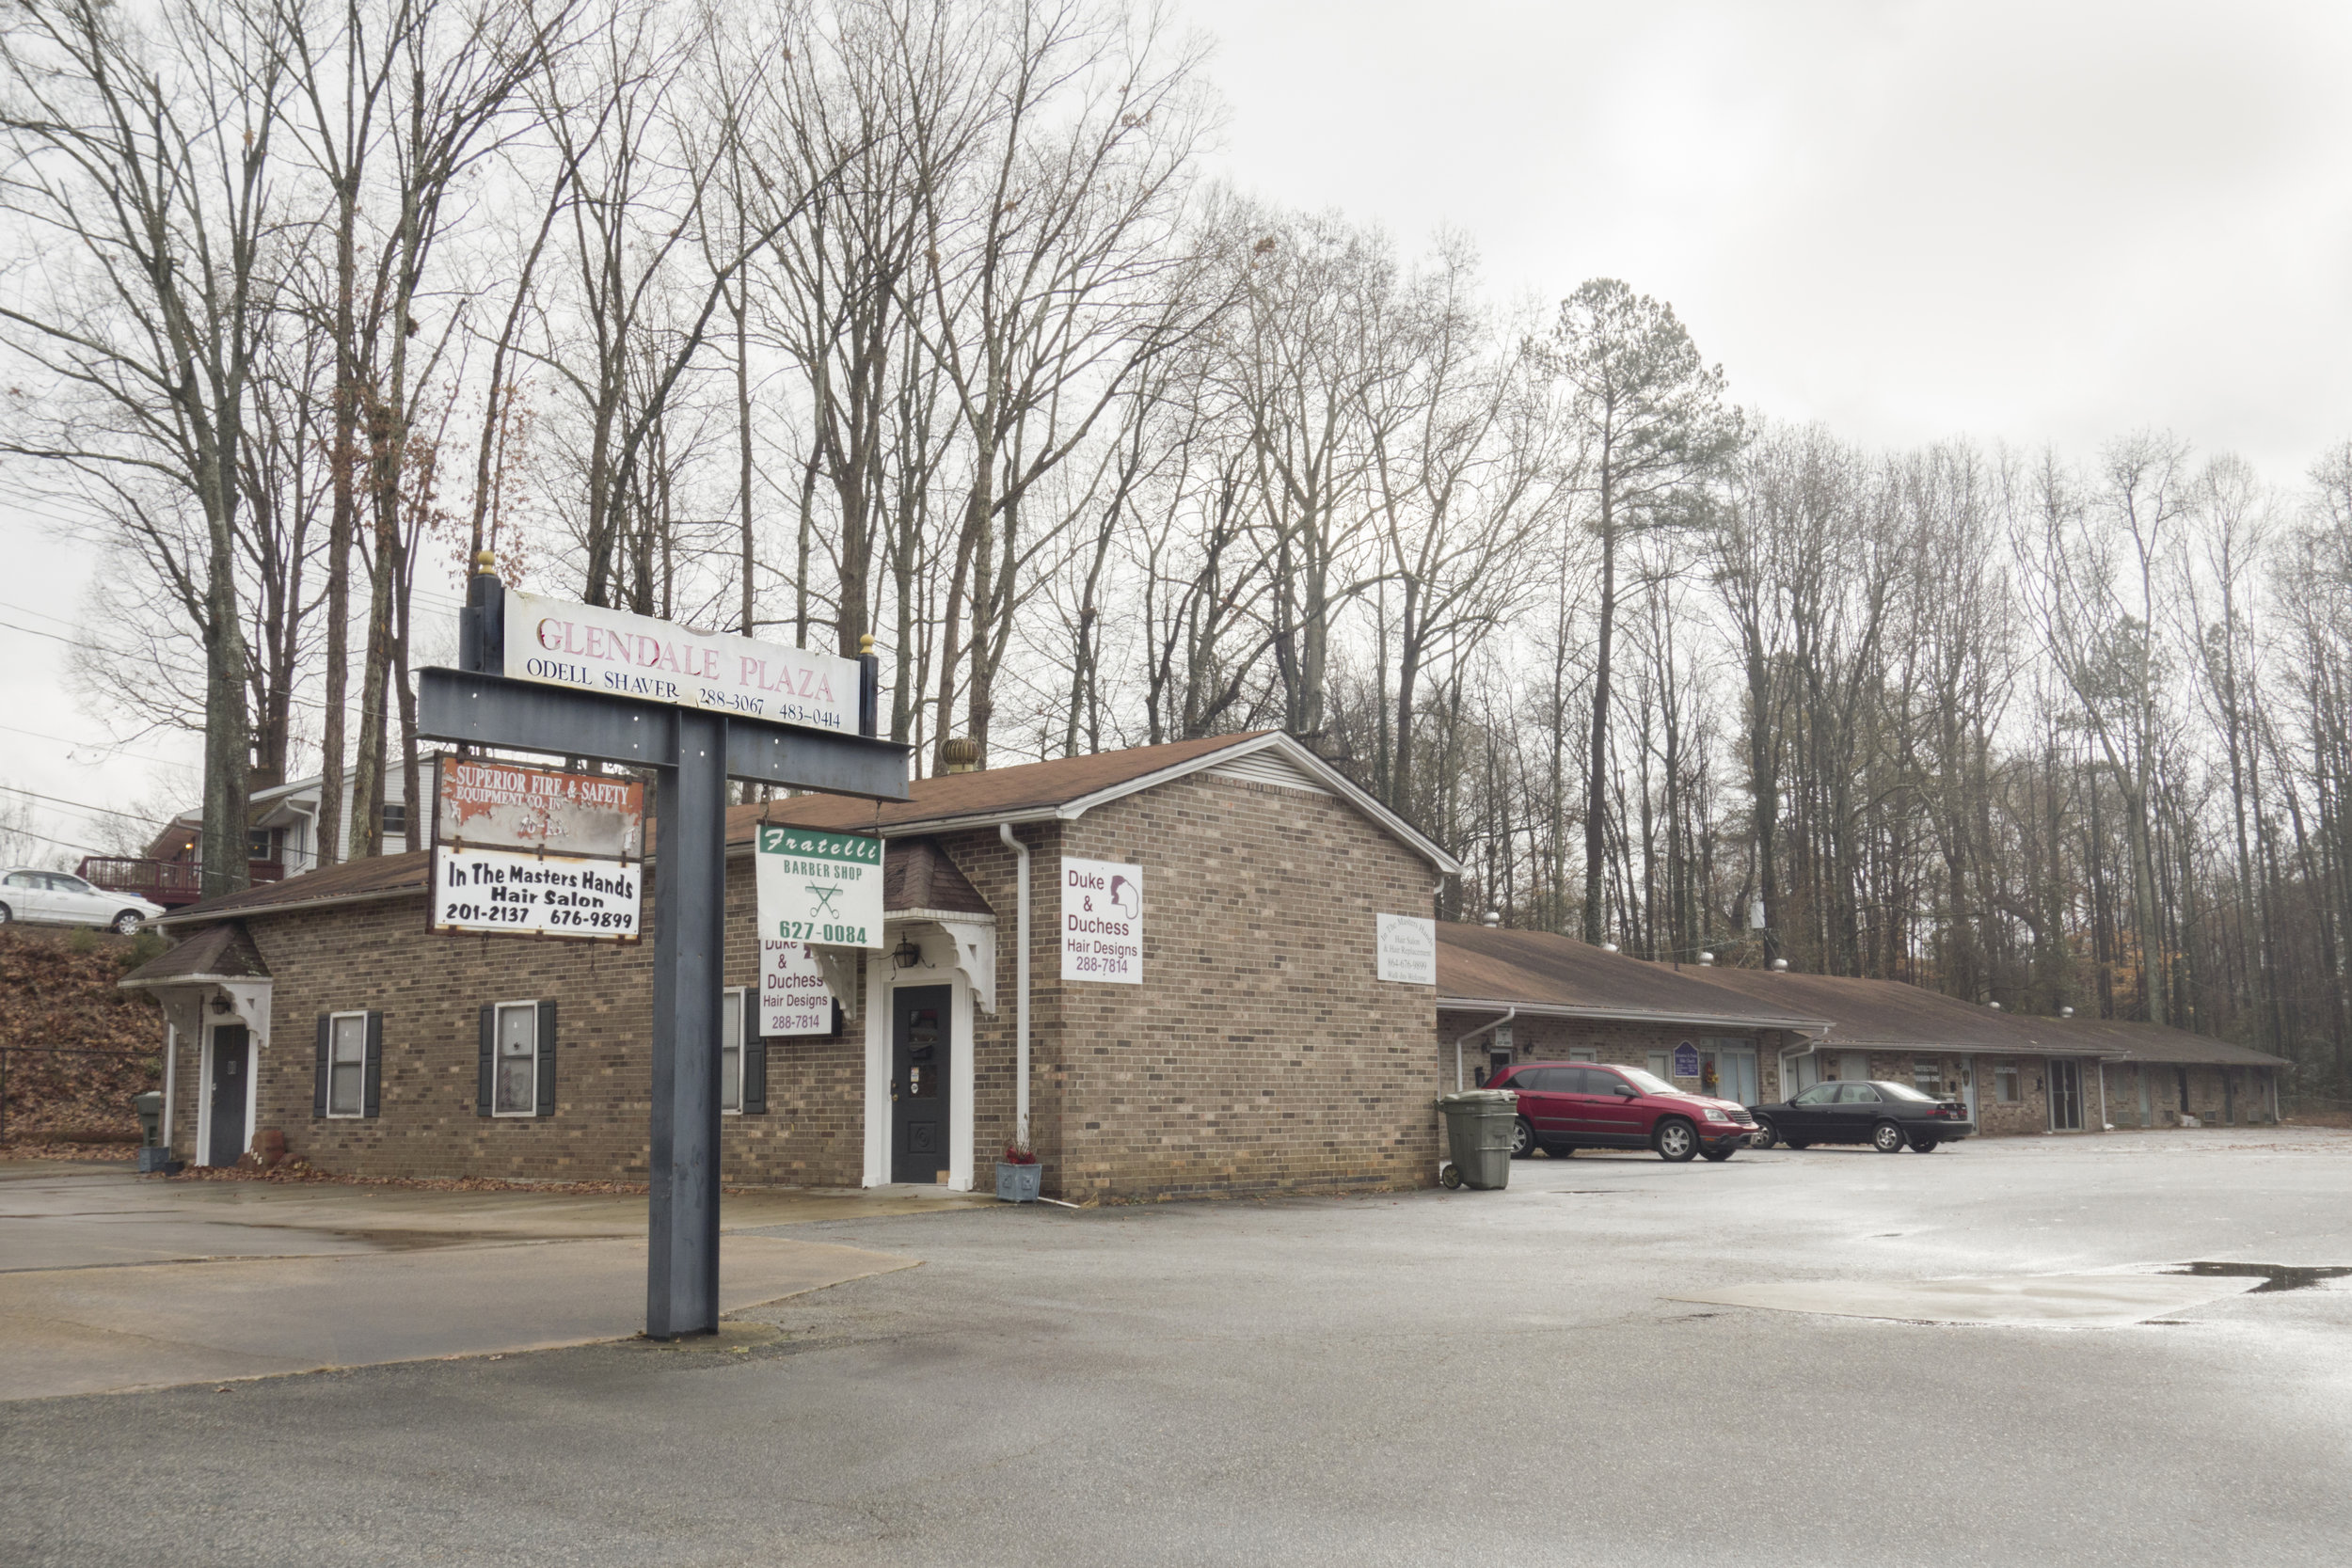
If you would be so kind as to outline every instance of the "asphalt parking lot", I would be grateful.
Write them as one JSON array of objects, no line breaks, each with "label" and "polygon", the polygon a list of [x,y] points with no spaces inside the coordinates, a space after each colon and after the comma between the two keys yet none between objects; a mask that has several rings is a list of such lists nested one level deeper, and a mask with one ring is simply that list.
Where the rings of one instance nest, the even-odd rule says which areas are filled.
[{"label": "asphalt parking lot", "polygon": [[[12,1563],[2269,1563],[2343,1560],[2352,1530],[2343,1466],[2352,1445],[2352,1277],[2162,1273],[2190,1263],[2352,1265],[2352,1134],[2288,1129],[1974,1142],[1927,1157],[1816,1148],[1674,1166],[1640,1155],[1520,1163],[1509,1191],[1101,1210],[981,1208],[807,1221],[772,1233],[921,1261],[747,1311],[712,1348],[630,1342],[0,1405],[0,1560]],[[2110,1278],[2105,1315],[2068,1316]]]}]

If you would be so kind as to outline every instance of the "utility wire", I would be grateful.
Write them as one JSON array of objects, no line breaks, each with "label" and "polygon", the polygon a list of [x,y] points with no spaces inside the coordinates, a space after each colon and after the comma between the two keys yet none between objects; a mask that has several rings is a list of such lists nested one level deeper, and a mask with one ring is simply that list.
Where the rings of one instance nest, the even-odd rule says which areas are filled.
[{"label": "utility wire", "polygon": [[0,730],[45,740],[73,748],[91,748],[131,760],[143,762],[161,767],[183,766],[163,759],[129,752],[121,747],[110,745],[96,745],[92,742],[72,739],[0,723]]},{"label": "utility wire", "polygon": [[72,811],[101,814],[144,824],[153,824],[157,819],[147,816],[62,800],[11,784],[0,784],[0,790],[7,790]]}]

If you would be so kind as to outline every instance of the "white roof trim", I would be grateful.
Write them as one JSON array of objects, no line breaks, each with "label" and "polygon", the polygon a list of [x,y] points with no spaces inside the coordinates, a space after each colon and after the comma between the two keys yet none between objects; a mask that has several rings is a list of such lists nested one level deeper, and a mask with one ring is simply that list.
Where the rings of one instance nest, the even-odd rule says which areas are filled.
[{"label": "white roof trim", "polygon": [[1740,1027],[1781,1030],[1798,1033],[1826,1032],[1834,1026],[1827,1021],[1782,1017],[1578,1006],[1503,999],[1485,999],[1440,995],[1437,1001],[1438,1011],[1493,1011],[1515,1007],[1523,1016],[1681,1024],[1724,1024]]}]

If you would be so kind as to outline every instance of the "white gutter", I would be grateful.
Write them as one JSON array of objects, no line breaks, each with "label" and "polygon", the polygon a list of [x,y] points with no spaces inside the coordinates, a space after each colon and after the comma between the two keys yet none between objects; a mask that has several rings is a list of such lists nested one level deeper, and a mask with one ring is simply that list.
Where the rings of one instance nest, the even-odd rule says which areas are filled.
[{"label": "white gutter", "polygon": [[1482,999],[1442,995],[1438,999],[1438,1011],[1483,1011],[1512,1008],[1527,1016],[1587,1020],[1706,1025],[1720,1024],[1749,1028],[1781,1030],[1803,1034],[1825,1033],[1833,1026],[1831,1022],[1795,1017],[1661,1011],[1645,1009],[1516,1001],[1505,998]]},{"label": "white gutter", "polygon": [[1016,1139],[1022,1149],[1030,1148],[1030,957],[1031,921],[1030,850],[1014,834],[1009,822],[997,823],[1000,840],[1017,855],[1016,982]]},{"label": "white gutter", "polygon": [[1513,1007],[1500,1017],[1458,1038],[1454,1042],[1456,1061],[1456,1092],[1462,1092],[1465,1086],[1463,1048],[1468,1041],[1497,1028],[1518,1016],[1518,1007]]}]

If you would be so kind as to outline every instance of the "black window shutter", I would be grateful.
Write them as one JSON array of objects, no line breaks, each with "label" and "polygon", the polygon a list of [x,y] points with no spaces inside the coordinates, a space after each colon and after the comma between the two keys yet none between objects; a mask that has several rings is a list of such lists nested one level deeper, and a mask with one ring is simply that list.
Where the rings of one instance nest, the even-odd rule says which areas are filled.
[{"label": "black window shutter", "polygon": [[382,1023],[382,1011],[371,1010],[366,1015],[363,1115],[369,1117],[379,1117],[381,1093]]},{"label": "black window shutter", "polygon": [[759,990],[757,987],[746,988],[742,995],[740,1081],[740,1109],[743,1114],[764,1114],[767,1110],[765,1091],[767,1042],[759,1033]]},{"label": "black window shutter", "polygon": [[317,1117],[326,1117],[328,1108],[328,1096],[331,1016],[322,1012],[317,1019],[313,1116]]},{"label": "black window shutter", "polygon": [[535,1113],[540,1117],[553,1117],[556,1107],[557,1003],[552,1000],[542,1000],[537,1005]]},{"label": "black window shutter", "polygon": [[483,1005],[480,1009],[477,1094],[477,1115],[481,1117],[492,1116],[496,1010],[494,1005]]}]

